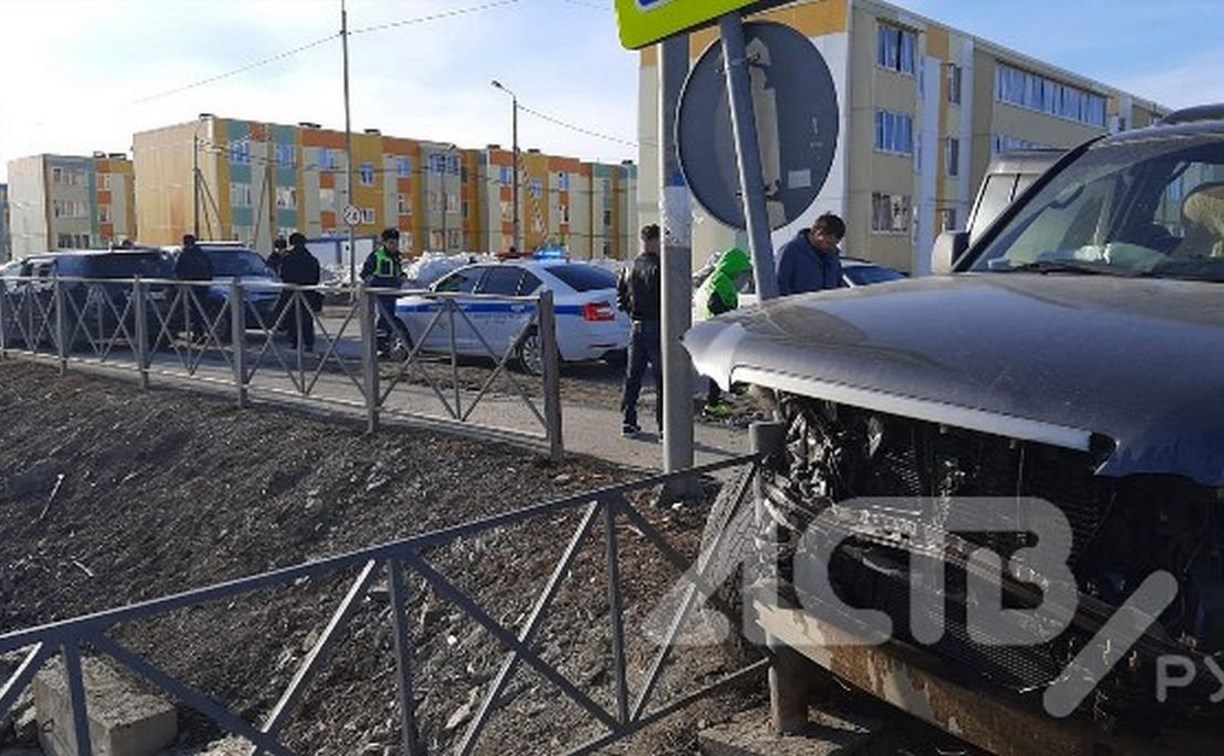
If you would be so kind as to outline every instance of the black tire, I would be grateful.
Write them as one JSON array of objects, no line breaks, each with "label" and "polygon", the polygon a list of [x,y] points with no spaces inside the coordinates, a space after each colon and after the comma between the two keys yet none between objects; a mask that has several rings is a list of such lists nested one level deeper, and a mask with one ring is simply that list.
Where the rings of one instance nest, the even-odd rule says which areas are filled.
[{"label": "black tire", "polygon": [[755,523],[752,485],[754,467],[746,466],[722,486],[712,506],[703,530],[700,553],[706,559],[703,574],[714,590],[706,608],[719,612],[728,622],[728,632],[722,642],[723,649],[732,660],[741,663],[761,658],[762,653],[744,634],[743,588],[746,566],[750,568],[755,562]]},{"label": "black tire", "polygon": [[516,346],[515,353],[515,361],[519,369],[523,372],[533,376],[541,376],[543,372],[543,364],[542,345],[538,330],[533,327],[527,331]]}]

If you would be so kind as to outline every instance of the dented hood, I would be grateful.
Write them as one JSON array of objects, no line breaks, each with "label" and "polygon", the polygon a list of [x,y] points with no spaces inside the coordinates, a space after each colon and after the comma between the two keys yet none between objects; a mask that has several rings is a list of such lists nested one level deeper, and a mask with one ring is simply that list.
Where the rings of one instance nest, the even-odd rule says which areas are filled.
[{"label": "dented hood", "polygon": [[1205,485],[1224,486],[1224,284],[1216,283],[1061,274],[983,273],[917,279],[782,298],[698,324],[683,337],[698,370],[723,384],[744,382],[913,418],[1082,450],[1111,439],[1115,445],[1097,473],[1114,477],[1148,472],[1178,474]]}]

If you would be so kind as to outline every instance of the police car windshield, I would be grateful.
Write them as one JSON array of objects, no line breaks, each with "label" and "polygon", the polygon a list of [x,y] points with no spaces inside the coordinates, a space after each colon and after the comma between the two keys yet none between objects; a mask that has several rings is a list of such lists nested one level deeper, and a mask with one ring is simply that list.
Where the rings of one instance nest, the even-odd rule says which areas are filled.
[{"label": "police car windshield", "polygon": [[235,250],[206,250],[214,275],[220,277],[270,277],[274,275],[261,256],[251,251]]},{"label": "police car windshield", "polygon": [[616,276],[612,272],[596,266],[591,265],[570,263],[570,264],[549,267],[547,271],[576,291],[583,292],[601,289],[616,288]]}]

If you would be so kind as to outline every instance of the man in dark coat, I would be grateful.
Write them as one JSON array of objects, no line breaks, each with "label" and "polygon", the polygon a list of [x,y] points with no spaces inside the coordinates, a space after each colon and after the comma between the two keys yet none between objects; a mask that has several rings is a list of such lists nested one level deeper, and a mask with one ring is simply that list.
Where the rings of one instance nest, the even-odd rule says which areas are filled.
[{"label": "man in dark coat", "polygon": [[[290,348],[297,348],[299,341],[306,351],[314,351],[314,313],[321,309],[321,293],[317,291],[289,291],[283,292],[289,295],[284,305],[289,311],[286,317],[288,337]],[[283,282],[297,286],[317,286],[320,281],[320,267],[317,260],[306,247],[306,237],[295,231],[289,238],[290,247],[281,262],[280,273]]]},{"label": "man in dark coat", "polygon": [[795,238],[783,245],[777,256],[777,280],[780,296],[842,287],[839,244],[847,231],[843,220],[833,213],[825,213],[817,218],[810,229],[801,230]]},{"label": "man in dark coat", "polygon": [[[180,290],[185,328],[197,340],[204,338],[207,331],[207,321],[214,317],[213,309],[208,303],[206,287],[196,286],[181,286]],[[211,281],[213,277],[211,262],[192,234],[183,235],[183,246],[175,261],[174,272],[176,279],[184,281]]]},{"label": "man in dark coat", "polygon": [[658,396],[655,414],[661,439],[663,394],[661,336],[661,297],[660,230],[658,225],[650,224],[641,230],[642,251],[622,274],[618,281],[617,294],[619,308],[630,314],[632,321],[631,341],[628,348],[627,363],[621,403],[622,419],[622,436],[635,437],[640,431],[637,416],[637,404],[647,363],[651,366],[652,374]]}]

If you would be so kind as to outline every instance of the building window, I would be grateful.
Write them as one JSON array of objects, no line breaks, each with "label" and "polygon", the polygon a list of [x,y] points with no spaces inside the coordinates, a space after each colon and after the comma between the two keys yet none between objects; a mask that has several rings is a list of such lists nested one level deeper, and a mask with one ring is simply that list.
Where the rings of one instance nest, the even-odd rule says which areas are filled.
[{"label": "building window", "polygon": [[98,217],[99,223],[110,223],[111,221],[110,207],[107,205],[100,205],[98,209]]},{"label": "building window", "polygon": [[52,213],[55,218],[79,219],[90,218],[89,207],[83,202],[72,200],[52,200]]},{"label": "building window", "polygon": [[996,68],[996,100],[1005,103],[1101,128],[1106,126],[1106,98],[1083,89],[1015,68],[1000,62]]},{"label": "building window", "polygon": [[562,204],[557,206],[557,215],[559,222],[568,224],[570,222],[569,211],[569,205]]},{"label": "building window", "polygon": [[319,191],[319,198],[320,210],[325,211],[335,211],[335,190],[332,188],[321,188]]},{"label": "building window", "polygon": [[539,200],[542,195],[542,182],[538,179],[532,179],[532,180],[529,186],[529,190],[533,198]]},{"label": "building window", "polygon": [[448,192],[444,194],[445,200],[446,212],[451,213],[459,212],[459,195]]},{"label": "building window", "polygon": [[293,187],[277,187],[276,192],[276,200],[278,208],[287,209],[296,209],[297,205],[296,198],[296,189]]},{"label": "building window", "polygon": [[252,205],[252,189],[250,184],[234,182],[230,184],[231,198],[231,206],[236,207],[247,207]]},{"label": "building window", "polygon": [[952,176],[959,176],[959,139],[954,137],[948,137],[946,143],[946,159],[947,175]]},{"label": "building window", "polygon": [[295,145],[290,143],[277,143],[276,150],[277,163],[280,168],[289,169],[294,168],[296,164]]},{"label": "building window", "polygon": [[914,75],[916,68],[916,34],[912,31],[881,22],[877,30],[877,66],[908,75]]},{"label": "building window", "polygon": [[511,186],[513,183],[513,168],[510,166],[501,166],[499,172],[501,185],[506,186]]},{"label": "building window", "polygon": [[319,156],[320,167],[325,170],[335,170],[337,167],[337,158],[336,153],[333,149],[324,147],[320,151],[320,158]]},{"label": "building window", "polygon": [[961,66],[954,64],[948,64],[947,69],[947,98],[949,103],[956,104],[960,104],[962,95],[962,70]]},{"label": "building window", "polygon": [[373,186],[375,183],[375,171],[374,164],[370,162],[362,162],[359,168],[359,183],[363,186]]},{"label": "building window", "polygon": [[375,210],[372,208],[361,208],[361,222],[365,225],[373,225],[376,220]]},{"label": "building window", "polygon": [[872,231],[876,233],[895,234],[907,233],[909,229],[910,215],[910,197],[906,195],[899,195],[876,192],[872,192]]},{"label": "building window", "polygon": [[568,191],[569,187],[569,174],[563,171],[558,173],[558,189],[562,191]]},{"label": "building window", "polygon": [[447,172],[448,161],[446,154],[437,153],[429,155],[429,169],[431,174],[440,175]]},{"label": "building window", "polygon": [[400,216],[412,216],[411,196],[400,192],[397,196],[397,214]]},{"label": "building window", "polygon": [[100,174],[99,180],[100,184],[100,189],[104,191],[109,191],[111,187],[111,180],[110,182],[111,175],[107,173],[102,173],[104,174]]},{"label": "building window", "polygon": [[447,159],[447,170],[451,175],[455,175],[459,173],[459,159],[458,155],[450,154]]},{"label": "building window", "polygon": [[603,227],[612,227],[612,214],[611,210],[603,210]]},{"label": "building window", "polygon": [[51,178],[52,184],[63,184],[67,183],[65,179],[65,173],[63,169],[58,167],[52,167],[51,172]]},{"label": "building window", "polygon": [[229,152],[231,164],[250,164],[251,160],[250,147],[249,139],[242,139],[229,142]]},{"label": "building window", "polygon": [[513,212],[513,205],[511,201],[500,201],[500,215],[503,222],[511,220]]},{"label": "building window", "polygon": [[894,113],[883,110],[877,110],[875,117],[875,149],[880,151],[907,155],[913,152],[913,120],[911,115],[907,114]]},{"label": "building window", "polygon": [[440,204],[439,193],[435,191],[429,191],[427,197],[428,212],[435,213],[439,212]]},{"label": "building window", "polygon": [[395,163],[396,174],[398,178],[411,178],[412,166],[411,159],[406,156],[396,156]]},{"label": "building window", "polygon": [[469,202],[463,201],[461,206],[462,215],[461,217],[466,220],[469,216]]}]

